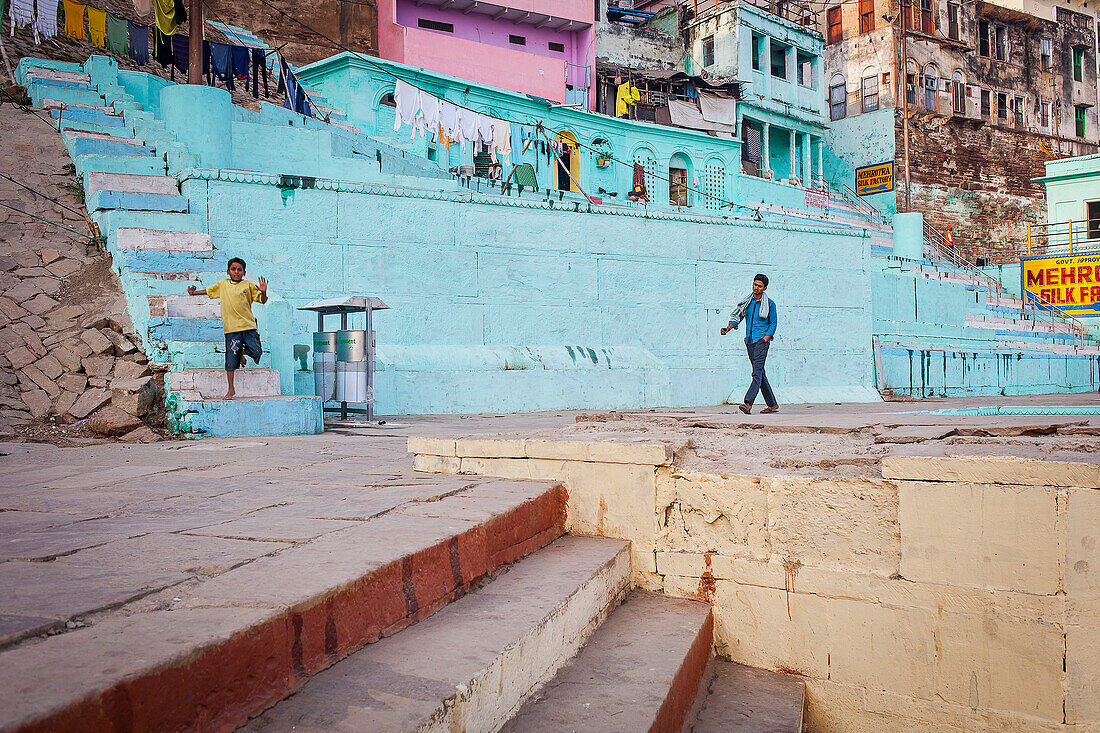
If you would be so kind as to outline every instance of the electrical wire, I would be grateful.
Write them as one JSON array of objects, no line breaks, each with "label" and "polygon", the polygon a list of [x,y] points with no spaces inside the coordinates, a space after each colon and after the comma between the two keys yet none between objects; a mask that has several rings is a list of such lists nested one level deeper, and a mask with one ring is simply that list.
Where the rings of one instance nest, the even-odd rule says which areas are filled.
[{"label": "electrical wire", "polygon": [[41,217],[22,210],[1,201],[0,205],[30,217],[59,228],[64,229],[94,242],[100,242],[97,238],[83,233],[66,226]]},{"label": "electrical wire", "polygon": [[[370,57],[351,49],[321,32],[282,9],[277,7],[267,0],[259,0],[259,2],[276,12],[282,17],[293,21],[310,32],[328,41],[337,48],[341,49],[366,62],[386,74],[397,80],[409,83],[392,71]],[[738,207],[747,211],[758,211],[758,209],[719,197],[709,195],[699,189],[687,186],[687,190],[720,203],[722,208]],[[628,163],[584,143],[574,141],[577,146],[604,156],[617,163],[633,170],[635,163]],[[512,124],[524,126],[533,126],[537,124],[543,124],[541,120],[521,122],[513,120],[507,120]],[[670,183],[670,179],[655,173],[647,173],[646,177]],[[451,103],[460,109],[477,114],[484,114],[459,104]]]},{"label": "electrical wire", "polygon": [[[11,105],[20,109],[25,113],[31,114],[40,119],[51,127],[52,129],[57,130],[58,126],[54,124],[52,120],[44,117],[28,106],[19,102],[2,88],[0,88],[0,92]],[[0,100],[1,105],[4,100]]]},{"label": "electrical wire", "polygon": [[73,209],[41,192],[6,175],[0,172],[0,178],[3,178],[53,203],[62,208],[83,218],[84,213]]}]

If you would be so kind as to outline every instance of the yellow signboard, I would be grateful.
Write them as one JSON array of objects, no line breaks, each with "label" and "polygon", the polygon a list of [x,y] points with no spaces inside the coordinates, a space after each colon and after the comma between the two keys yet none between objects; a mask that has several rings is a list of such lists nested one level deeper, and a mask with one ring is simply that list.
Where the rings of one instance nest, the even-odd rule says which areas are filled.
[{"label": "yellow signboard", "polygon": [[1075,316],[1100,316],[1100,250],[1067,256],[1025,258],[1021,260],[1021,291],[1026,299],[1040,307],[1053,305]]},{"label": "yellow signboard", "polygon": [[894,165],[892,160],[881,164],[857,168],[855,174],[855,191],[859,196],[894,191]]}]

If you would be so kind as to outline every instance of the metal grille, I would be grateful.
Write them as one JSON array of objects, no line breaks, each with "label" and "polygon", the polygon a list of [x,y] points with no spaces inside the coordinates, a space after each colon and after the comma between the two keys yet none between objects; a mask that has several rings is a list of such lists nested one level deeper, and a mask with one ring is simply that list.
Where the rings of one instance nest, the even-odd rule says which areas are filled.
[{"label": "metal grille", "polygon": [[705,166],[704,183],[704,205],[706,209],[718,210],[722,207],[725,197],[725,167],[716,162],[710,162]]},{"label": "metal grille", "polygon": [[645,184],[648,196],[654,202],[657,189],[657,162],[653,153],[644,149],[636,152],[634,162],[642,165],[645,172]]}]

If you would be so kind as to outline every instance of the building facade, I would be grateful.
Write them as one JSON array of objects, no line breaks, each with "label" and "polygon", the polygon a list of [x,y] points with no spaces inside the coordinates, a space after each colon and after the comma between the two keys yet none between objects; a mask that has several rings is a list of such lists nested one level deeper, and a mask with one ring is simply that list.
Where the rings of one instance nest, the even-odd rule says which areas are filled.
[{"label": "building facade", "polygon": [[1097,127],[1096,21],[1085,8],[1071,9],[1047,3],[1012,3],[863,0],[827,5],[822,21],[831,148],[838,154],[831,174],[851,186],[856,168],[892,160],[895,164],[895,192],[873,196],[871,202],[886,212],[918,210],[937,231],[952,225],[954,244],[969,259],[994,259],[998,250],[1011,248],[1026,225],[1042,219],[1043,188],[1033,181],[1048,160],[1095,152],[1100,134]]},{"label": "building facade", "polygon": [[593,82],[595,9],[591,0],[502,0],[501,4],[473,0],[377,0],[379,53],[382,58],[522,93],[532,94],[558,104],[574,104],[590,110],[595,99]]}]

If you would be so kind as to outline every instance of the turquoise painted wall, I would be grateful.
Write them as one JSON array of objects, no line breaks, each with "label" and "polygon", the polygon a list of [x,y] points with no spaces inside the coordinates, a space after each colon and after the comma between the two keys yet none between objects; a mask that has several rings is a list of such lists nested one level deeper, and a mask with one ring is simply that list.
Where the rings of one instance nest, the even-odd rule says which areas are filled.
[{"label": "turquoise painted wall", "polygon": [[[830,122],[824,136],[825,142],[824,165],[828,182],[836,187],[841,183],[855,189],[855,168],[896,160],[896,152],[894,132],[894,108],[889,108],[861,114]],[[894,192],[862,197],[869,203],[883,213],[889,222],[897,211],[896,197]],[[895,179],[899,172],[895,169]]]},{"label": "turquoise painted wall", "polygon": [[1045,176],[1035,179],[1045,185],[1047,207],[1046,222],[1081,222],[1088,219],[1086,202],[1100,200],[1100,154],[1047,161],[1045,167]]},{"label": "turquoise painted wall", "polygon": [[[741,334],[718,335],[734,303],[747,293],[754,273],[764,270],[773,278],[769,292],[779,307],[780,327],[768,366],[781,401],[873,400],[867,240],[859,233],[841,233],[830,229],[782,227],[717,216],[639,215],[625,207],[566,206],[535,196],[515,197],[324,181],[286,196],[274,175],[233,182],[211,170],[183,175],[183,192],[206,217],[215,247],[248,260],[250,274],[269,276],[274,290],[296,307],[317,298],[349,293],[379,296],[391,307],[375,318],[379,358],[378,411],[385,413],[409,413],[714,404],[746,389],[748,373]],[[309,345],[316,318],[298,311],[292,342]]]}]

